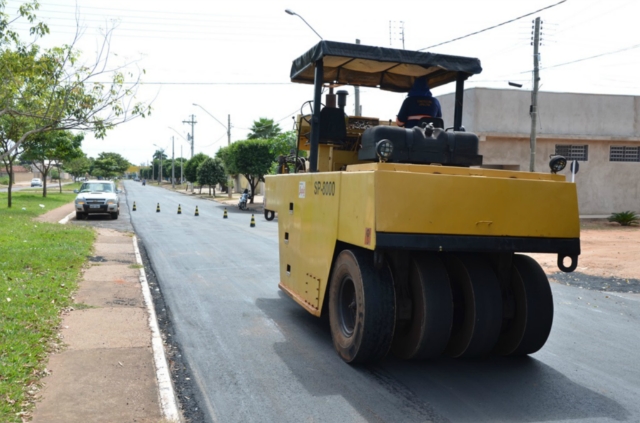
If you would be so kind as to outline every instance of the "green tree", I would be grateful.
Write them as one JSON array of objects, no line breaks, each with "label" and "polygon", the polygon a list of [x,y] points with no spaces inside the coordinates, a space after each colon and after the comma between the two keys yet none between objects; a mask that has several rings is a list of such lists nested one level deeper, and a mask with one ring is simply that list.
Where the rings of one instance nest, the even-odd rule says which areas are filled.
[{"label": "green tree", "polygon": [[0,152],[5,151],[11,151],[11,153],[4,156],[2,156],[2,161],[9,178],[7,191],[8,197],[7,204],[8,208],[12,208],[12,187],[14,183],[14,179],[13,168],[19,156],[21,156],[24,150],[24,146],[18,146],[18,148],[12,149],[16,142],[12,139],[16,136],[11,134],[11,125],[6,129],[4,125],[5,119],[0,116]]},{"label": "green tree", "polygon": [[64,171],[69,173],[75,178],[81,177],[88,173],[92,164],[85,154],[81,156],[64,162],[62,167]]},{"label": "green tree", "polygon": [[43,197],[47,197],[47,178],[49,173],[52,168],[67,160],[72,160],[83,155],[81,148],[81,144],[84,137],[82,133],[76,135],[69,131],[55,131],[51,132],[42,132],[32,135],[24,145],[24,152],[21,157],[21,160],[28,162],[42,174],[43,184]]},{"label": "green tree", "polygon": [[[134,100],[140,78],[125,70],[129,64],[121,64],[111,68],[108,63],[110,58],[109,49],[113,28],[107,28],[95,61],[82,60],[76,46],[82,30],[78,27],[72,42],[59,47],[44,49],[38,45],[39,39],[49,33],[49,28],[43,23],[37,21],[36,12],[40,6],[36,0],[27,2],[18,8],[18,18],[12,19],[5,11],[7,1],[1,0],[0,5],[0,79],[2,86],[0,93],[0,116],[5,119],[5,125],[14,126],[11,132],[16,134],[10,148],[0,152],[0,159],[10,156],[26,141],[41,133],[74,129],[93,132],[97,138],[103,139],[107,131],[135,117],[148,115],[150,108]],[[28,20],[31,40],[23,41],[12,26]],[[132,85],[125,79],[135,79]]]},{"label": "green tree", "polygon": [[260,117],[259,120],[253,122],[252,128],[249,128],[251,132],[247,136],[248,139],[268,139],[273,138],[281,133],[281,129],[278,124],[274,123],[274,120]]},{"label": "green tree", "polygon": [[123,174],[131,165],[124,157],[117,153],[111,152],[103,152],[96,158],[94,168],[94,175],[99,177],[110,178]]},{"label": "green tree", "polygon": [[211,195],[211,191],[213,187],[213,195],[215,198],[215,186],[218,184],[222,184],[226,183],[226,174],[221,160],[217,158],[207,158],[199,165],[197,172],[197,177],[198,183],[201,187],[205,185],[209,187],[209,195]]},{"label": "green tree", "polygon": [[210,157],[202,153],[197,153],[199,154],[194,155],[190,160],[185,163],[184,168],[184,173],[185,179],[189,182],[193,183],[197,182],[197,171],[200,164]]},{"label": "green tree", "polygon": [[239,174],[243,174],[250,184],[251,192],[251,198],[250,202],[253,203],[256,189],[259,182],[264,180],[264,175],[268,174],[275,158],[271,150],[271,145],[269,140],[259,139],[251,139],[236,142],[220,150],[224,150],[220,155],[226,170],[233,169]]}]

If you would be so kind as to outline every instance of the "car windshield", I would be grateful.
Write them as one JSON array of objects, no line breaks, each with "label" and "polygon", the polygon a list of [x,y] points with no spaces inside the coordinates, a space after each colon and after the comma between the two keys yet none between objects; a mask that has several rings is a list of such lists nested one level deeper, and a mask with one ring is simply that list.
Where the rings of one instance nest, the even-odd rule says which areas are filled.
[{"label": "car windshield", "polygon": [[110,183],[84,183],[81,187],[80,192],[113,192],[113,185]]}]

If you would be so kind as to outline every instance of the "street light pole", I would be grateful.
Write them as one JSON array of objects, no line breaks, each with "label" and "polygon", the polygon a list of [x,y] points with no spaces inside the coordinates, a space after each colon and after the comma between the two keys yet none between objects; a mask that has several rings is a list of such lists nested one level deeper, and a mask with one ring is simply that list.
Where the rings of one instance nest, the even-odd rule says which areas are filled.
[{"label": "street light pole", "polygon": [[322,41],[323,39],[317,31],[300,15],[296,13],[289,9],[285,9],[285,12],[290,15],[295,16],[297,16],[317,35]]}]

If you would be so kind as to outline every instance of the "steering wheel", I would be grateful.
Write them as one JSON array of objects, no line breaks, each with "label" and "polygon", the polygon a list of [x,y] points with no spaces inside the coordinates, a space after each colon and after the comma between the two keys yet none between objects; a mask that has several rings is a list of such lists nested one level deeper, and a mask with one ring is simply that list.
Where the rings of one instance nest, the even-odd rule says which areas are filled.
[{"label": "steering wheel", "polygon": [[[305,122],[311,126],[311,119],[313,115],[314,112],[313,107],[314,100],[311,100],[304,102],[301,107],[300,111],[302,118]],[[309,104],[310,113],[311,114],[307,115],[304,113],[305,105]],[[322,102],[321,105],[322,107],[326,107],[325,106]]]}]

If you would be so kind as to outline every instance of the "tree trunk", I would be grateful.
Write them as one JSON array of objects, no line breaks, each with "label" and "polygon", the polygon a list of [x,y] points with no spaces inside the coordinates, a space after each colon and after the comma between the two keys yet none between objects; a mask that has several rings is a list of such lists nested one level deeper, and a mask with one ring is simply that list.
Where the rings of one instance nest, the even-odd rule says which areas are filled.
[{"label": "tree trunk", "polygon": [[251,188],[250,197],[250,204],[254,204],[254,194],[258,184],[259,180],[258,178],[250,177],[250,175],[245,175],[249,183]]},{"label": "tree trunk", "polygon": [[43,198],[46,198],[47,194],[47,181],[48,171],[46,172],[42,172],[43,178],[42,177],[43,187]]},{"label": "tree trunk", "polygon": [[9,179],[8,192],[7,190],[8,196],[8,208],[12,208],[12,192],[13,178],[14,180],[13,173],[13,168],[12,161],[9,161],[8,169]]},{"label": "tree trunk", "polygon": [[59,165],[58,167],[58,172],[59,188],[59,192],[62,193],[61,182],[61,173]]}]

